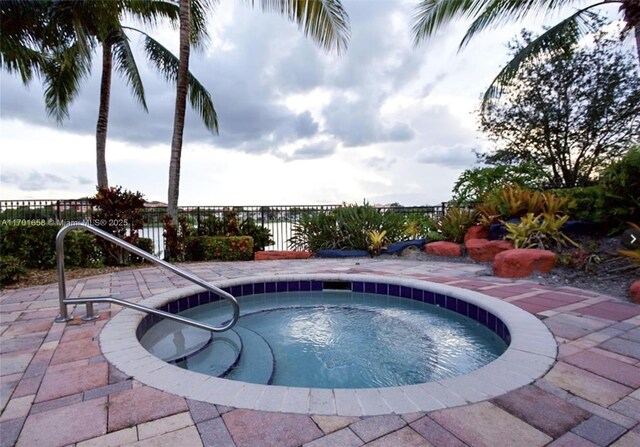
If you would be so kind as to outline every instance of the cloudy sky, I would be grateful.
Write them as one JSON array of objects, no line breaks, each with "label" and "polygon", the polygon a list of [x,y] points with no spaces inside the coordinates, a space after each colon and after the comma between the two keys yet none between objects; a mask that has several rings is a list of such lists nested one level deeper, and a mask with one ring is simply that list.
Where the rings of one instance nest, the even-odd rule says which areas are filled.
[{"label": "cloudy sky", "polygon": [[[281,16],[254,11],[241,1],[222,0],[209,21],[211,41],[206,50],[192,53],[190,69],[212,94],[220,122],[220,135],[209,134],[192,110],[188,110],[182,158],[180,205],[322,204],[347,202],[400,203],[407,205],[437,204],[450,198],[452,186],[460,173],[476,164],[472,149],[481,150],[488,144],[477,131],[476,114],[479,98],[507,58],[506,43],[524,26],[539,31],[544,23],[551,23],[570,12],[506,26],[482,34],[461,52],[456,51],[467,24],[456,23],[415,49],[410,34],[411,15],[418,0],[342,0],[350,17],[351,35],[348,51],[341,56],[324,53]],[[92,76],[84,81],[81,94],[70,109],[70,118],[60,126],[45,115],[42,90],[36,79],[26,89],[17,78],[0,72],[0,199],[77,198],[95,193],[95,124],[97,120],[101,55],[97,52]],[[152,71],[139,51],[138,65],[143,77],[149,111],[148,115],[135,102],[118,74],[113,78],[107,156],[110,183],[144,193],[148,200],[166,201],[175,89]],[[167,26],[150,32],[170,49],[177,50],[178,34]],[[138,39],[131,33],[132,45],[138,45]]]}]

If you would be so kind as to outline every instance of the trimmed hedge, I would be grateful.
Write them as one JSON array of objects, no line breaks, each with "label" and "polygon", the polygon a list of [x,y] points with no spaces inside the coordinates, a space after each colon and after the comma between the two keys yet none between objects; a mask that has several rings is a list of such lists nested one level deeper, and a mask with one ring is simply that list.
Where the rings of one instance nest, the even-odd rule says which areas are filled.
[{"label": "trimmed hedge", "polygon": [[[58,232],[62,227],[60,225],[50,224],[35,225],[35,224],[24,225],[16,223],[16,224],[5,223],[0,228],[0,252],[4,256],[11,256],[20,260],[23,266],[28,268],[49,269],[56,267],[55,256],[55,239]],[[94,267],[102,264],[102,253],[93,236],[84,232],[69,232],[65,238],[65,267]]]},{"label": "trimmed hedge", "polygon": [[253,259],[253,238],[249,236],[193,236],[187,238],[185,242],[186,246],[185,255],[187,261],[209,261],[213,260],[228,261],[244,261]]}]

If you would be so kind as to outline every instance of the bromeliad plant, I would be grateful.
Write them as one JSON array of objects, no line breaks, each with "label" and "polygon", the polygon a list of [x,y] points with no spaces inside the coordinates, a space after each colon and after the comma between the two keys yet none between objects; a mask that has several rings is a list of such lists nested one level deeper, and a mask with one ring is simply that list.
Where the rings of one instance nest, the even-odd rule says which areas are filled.
[{"label": "bromeliad plant", "polygon": [[562,226],[566,223],[569,217],[568,215],[562,216],[551,214],[537,214],[529,213],[520,219],[520,223],[505,223],[507,231],[506,239],[511,240],[516,248],[527,248],[554,249],[558,251],[570,244],[579,249],[579,245],[561,231]]},{"label": "bromeliad plant", "polygon": [[549,192],[541,192],[515,186],[508,185],[492,191],[484,197],[483,202],[475,208],[480,213],[479,222],[483,225],[487,227],[502,220],[507,220],[524,216],[528,214],[539,215],[565,215],[571,205],[569,198],[565,197],[560,197]]},{"label": "bromeliad plant", "polygon": [[386,246],[387,241],[386,234],[386,230],[377,231],[379,230],[372,230],[368,232],[369,243],[368,250],[372,255],[379,255]]},{"label": "bromeliad plant", "polygon": [[443,240],[460,243],[464,240],[464,236],[468,229],[474,225],[478,217],[478,211],[473,209],[455,208],[449,208],[444,216],[431,220],[429,231],[427,233],[427,237],[432,240]]}]

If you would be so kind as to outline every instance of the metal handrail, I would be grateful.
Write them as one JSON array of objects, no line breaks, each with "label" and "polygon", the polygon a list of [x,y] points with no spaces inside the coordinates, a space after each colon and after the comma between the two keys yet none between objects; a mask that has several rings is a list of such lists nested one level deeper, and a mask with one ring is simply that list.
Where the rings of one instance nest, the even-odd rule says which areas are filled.
[{"label": "metal handrail", "polygon": [[[234,296],[194,275],[175,266],[111,234],[86,222],[71,222],[61,228],[56,237],[56,254],[57,274],[59,289],[60,314],[54,321],[59,322],[65,322],[72,319],[67,310],[67,304],[86,304],[86,315],[82,320],[91,320],[97,318],[93,311],[93,302],[105,302],[117,304],[147,313],[153,314],[199,328],[215,332],[221,332],[229,329],[235,325],[239,316],[239,305]],[[107,297],[67,298],[64,262],[64,238],[70,230],[85,229],[114,244],[142,258],[167,269],[180,276],[229,301],[233,308],[233,316],[227,324],[221,327],[216,327],[177,315],[117,298]]]}]

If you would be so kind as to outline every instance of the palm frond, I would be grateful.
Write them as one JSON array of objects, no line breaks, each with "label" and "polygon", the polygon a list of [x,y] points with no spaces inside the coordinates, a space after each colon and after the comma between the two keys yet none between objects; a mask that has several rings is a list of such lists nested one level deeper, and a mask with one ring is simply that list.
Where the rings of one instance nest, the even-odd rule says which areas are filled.
[{"label": "palm frond", "polygon": [[417,45],[425,39],[434,34],[446,24],[456,18],[472,17],[479,13],[487,3],[489,3],[493,0],[421,0],[415,9],[412,20],[413,22],[412,28],[413,40],[414,45]]},{"label": "palm frond", "polygon": [[216,110],[210,94],[206,89],[199,81],[196,77],[189,73],[188,77],[189,93],[189,100],[191,105],[199,114],[203,123],[208,130],[217,134],[219,128]]},{"label": "palm frond", "polygon": [[[471,38],[480,32],[488,28],[497,27],[507,22],[516,22],[523,19],[528,16],[538,13],[543,10],[558,9],[579,2],[579,0],[488,0],[481,13],[476,15],[473,22],[468,29],[460,45],[461,48],[467,44]],[[603,4],[603,1],[597,5],[590,5],[589,8]]]},{"label": "palm frond", "polygon": [[[148,58],[162,75],[169,81],[173,83],[177,82],[177,78],[179,63],[179,59],[165,47],[147,34],[134,28],[128,27],[123,27],[141,33],[144,37],[144,48]],[[218,133],[218,127],[217,114],[210,94],[198,80],[198,79],[189,72],[188,79],[188,94],[191,105],[199,114],[206,128],[212,132]]]},{"label": "palm frond", "polygon": [[68,116],[68,109],[78,93],[82,79],[90,74],[93,46],[89,37],[80,33],[76,42],[61,51],[53,53],[52,57],[47,60],[43,68],[45,104],[47,114],[54,117],[59,124]]},{"label": "palm frond", "polygon": [[207,13],[217,4],[219,0],[192,0],[191,5],[191,15],[190,38],[190,42],[195,49],[199,49],[206,46],[210,38],[207,29]]},{"label": "palm frond", "polygon": [[532,41],[514,56],[512,60],[508,62],[494,79],[485,93],[481,107],[481,112],[484,113],[491,101],[499,97],[504,89],[515,76],[522,65],[534,60],[538,57],[551,52],[574,46],[581,37],[596,30],[589,19],[595,19],[597,15],[586,8],[578,11],[549,29]]},{"label": "palm frond", "polygon": [[155,27],[161,19],[167,19],[175,24],[179,19],[179,7],[178,3],[170,1],[158,0],[148,1],[150,0],[129,0],[124,9],[125,14],[135,19],[145,25]]},{"label": "palm frond", "polygon": [[116,69],[125,79],[132,92],[134,97],[140,104],[147,113],[148,111],[145,96],[144,88],[136,62],[134,55],[129,44],[129,40],[122,27],[118,26],[110,35],[109,42],[112,46],[114,59],[116,63]]},{"label": "palm frond", "polygon": [[[310,38],[323,49],[327,51],[335,50],[339,54],[346,50],[350,35],[349,17],[340,0],[259,0],[263,11],[270,12],[275,12],[286,17],[293,22],[297,24],[299,29],[303,31],[304,35]],[[257,0],[250,0],[254,7]]]}]

